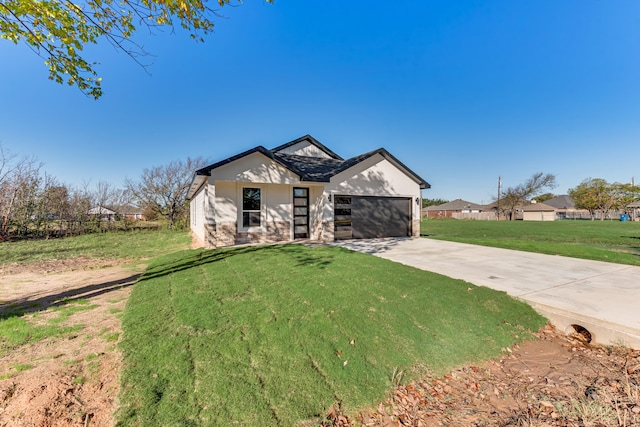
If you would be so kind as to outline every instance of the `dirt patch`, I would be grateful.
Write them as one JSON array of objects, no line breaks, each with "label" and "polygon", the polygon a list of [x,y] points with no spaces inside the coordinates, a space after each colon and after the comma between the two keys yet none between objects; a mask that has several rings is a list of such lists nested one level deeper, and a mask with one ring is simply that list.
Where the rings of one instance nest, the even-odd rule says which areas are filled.
[{"label": "dirt patch", "polygon": [[[0,276],[0,314],[26,312],[25,317],[36,322],[44,322],[57,313],[48,309],[75,303],[80,300],[86,301],[83,310],[69,316],[62,325],[81,325],[81,329],[60,338],[49,338],[14,349],[3,356],[0,364],[0,426],[85,426],[89,425],[108,426],[113,425],[113,412],[118,391],[121,356],[116,347],[121,335],[120,318],[137,274],[136,270],[120,267],[49,274],[38,273],[47,268],[35,268],[36,272],[23,272]],[[63,265],[56,269],[66,269]]]},{"label": "dirt patch", "polygon": [[362,414],[355,420],[348,419],[336,409],[329,415],[329,425],[440,426],[466,426],[479,427],[492,426],[537,427],[541,426],[588,427],[621,426],[640,427],[640,351],[621,347],[591,346],[584,342],[584,336],[567,336],[548,326],[538,334],[538,340],[524,343],[505,350],[503,357],[478,366],[472,365],[460,368],[443,377],[423,379],[395,389],[389,399],[379,405],[377,410]]},{"label": "dirt patch", "polygon": [[[427,378],[397,387],[379,406],[350,420],[335,407],[322,425],[447,426],[572,426],[640,426],[640,351],[619,347],[589,346],[581,336],[568,337],[548,327],[538,333],[538,340],[506,349],[501,358],[483,364],[462,367],[443,377]],[[46,321],[55,311],[39,311],[83,300],[87,302],[88,309],[73,314],[65,321],[65,325],[82,325],[82,329],[61,338],[50,338],[12,350],[0,360],[0,426],[113,426],[122,360],[116,346],[121,336],[120,321],[130,289],[142,267],[135,269],[121,267],[43,274],[45,270],[59,271],[67,269],[67,265],[49,266],[0,276],[0,315],[18,311],[37,321]],[[80,268],[82,262],[78,261],[75,268]]]},{"label": "dirt patch", "polygon": [[85,257],[77,257],[73,258],[49,261],[33,264],[15,263],[5,264],[0,267],[0,276],[24,273],[33,274],[45,274],[69,271],[89,270],[122,265],[127,260],[117,259],[100,259]]}]

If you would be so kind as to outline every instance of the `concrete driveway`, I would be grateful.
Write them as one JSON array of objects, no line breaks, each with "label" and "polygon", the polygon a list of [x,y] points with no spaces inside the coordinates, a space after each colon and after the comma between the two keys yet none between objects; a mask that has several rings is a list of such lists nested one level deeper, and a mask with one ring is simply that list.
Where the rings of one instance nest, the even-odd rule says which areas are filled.
[{"label": "concrete driveway", "polygon": [[390,238],[388,239],[358,240],[336,242],[336,245],[377,256],[479,285],[502,291],[529,304],[561,330],[568,332],[581,327],[586,328],[592,336],[592,341],[602,344],[621,344],[640,349],[640,267],[487,247],[421,238]]}]

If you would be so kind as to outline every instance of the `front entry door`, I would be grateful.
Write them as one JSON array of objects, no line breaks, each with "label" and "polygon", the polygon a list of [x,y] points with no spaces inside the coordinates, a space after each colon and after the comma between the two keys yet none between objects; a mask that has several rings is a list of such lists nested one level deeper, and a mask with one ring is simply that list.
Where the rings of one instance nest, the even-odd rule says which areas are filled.
[{"label": "front entry door", "polygon": [[294,239],[309,239],[309,197],[308,188],[293,188],[294,230]]}]

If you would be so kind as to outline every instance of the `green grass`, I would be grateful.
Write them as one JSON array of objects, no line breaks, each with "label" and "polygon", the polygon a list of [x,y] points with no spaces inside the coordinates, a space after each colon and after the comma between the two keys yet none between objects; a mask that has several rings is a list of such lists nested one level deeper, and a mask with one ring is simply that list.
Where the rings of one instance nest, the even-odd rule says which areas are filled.
[{"label": "green grass", "polygon": [[[62,326],[62,323],[68,321],[69,317],[76,313],[93,309],[97,306],[89,304],[86,300],[81,299],[64,305],[51,308],[51,309],[26,315],[20,312],[8,312],[0,315],[0,357],[15,349],[25,345],[33,343],[46,338],[61,337],[70,335],[81,329],[83,325],[72,325]],[[48,318],[44,321],[41,319],[43,314]]]},{"label": "green grass", "polygon": [[57,316],[49,320],[49,324],[60,324],[66,322],[71,315],[80,312],[90,310],[98,306],[94,304],[89,304],[85,299],[80,299],[70,303],[64,303],[63,305],[52,308],[53,312],[57,312]]},{"label": "green grass", "polygon": [[179,250],[187,248],[190,242],[188,233],[184,231],[150,230],[152,231],[109,232],[90,234],[59,239],[33,240],[0,243],[0,266],[13,263],[28,264],[82,257],[101,259],[111,259],[140,260],[170,253]]},{"label": "green grass", "polygon": [[49,337],[59,337],[69,335],[81,329],[82,325],[60,326],[61,321],[59,316],[52,318],[48,322],[41,324],[34,322],[34,316],[21,316],[17,313],[9,317],[0,318],[0,357],[2,357],[10,351],[27,344],[30,344]]},{"label": "green grass", "polygon": [[499,292],[385,260],[335,247],[308,248],[297,244],[208,251],[183,251],[154,260],[132,291],[124,316],[122,349],[125,357],[118,420],[119,426],[166,425],[291,425],[323,415],[337,401],[348,414],[377,404],[401,377],[404,382],[428,373],[441,374],[458,365],[493,357],[517,340],[526,338],[546,322],[528,306]]},{"label": "green grass", "polygon": [[488,246],[611,262],[623,264],[640,265],[640,223],[613,221],[562,221],[546,222],[524,221],[492,221],[440,219],[436,220],[422,220],[421,232],[430,238]]}]

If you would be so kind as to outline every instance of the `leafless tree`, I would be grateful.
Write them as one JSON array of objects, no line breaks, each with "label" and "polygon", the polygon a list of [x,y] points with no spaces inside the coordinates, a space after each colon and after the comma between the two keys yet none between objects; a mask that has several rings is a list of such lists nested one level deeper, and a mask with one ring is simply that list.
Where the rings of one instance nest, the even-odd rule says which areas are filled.
[{"label": "leafless tree", "polygon": [[167,219],[169,228],[174,228],[178,220],[184,217],[189,213],[186,204],[186,197],[193,174],[196,170],[205,166],[207,162],[203,157],[188,158],[184,161],[173,161],[167,165],[145,168],[139,181],[127,180],[127,188],[141,207]]},{"label": "leafless tree", "polygon": [[9,234],[9,229],[12,225],[18,233],[25,234],[32,218],[37,212],[37,204],[42,177],[40,173],[42,164],[34,158],[23,157],[19,158],[0,147],[0,238],[7,238]]},{"label": "leafless tree", "polygon": [[537,172],[530,178],[523,183],[513,187],[509,187],[502,192],[499,209],[504,214],[512,220],[514,219],[514,215],[518,207],[528,202],[537,195],[545,191],[552,189],[556,187],[556,178],[554,174],[545,174],[541,172]]}]

